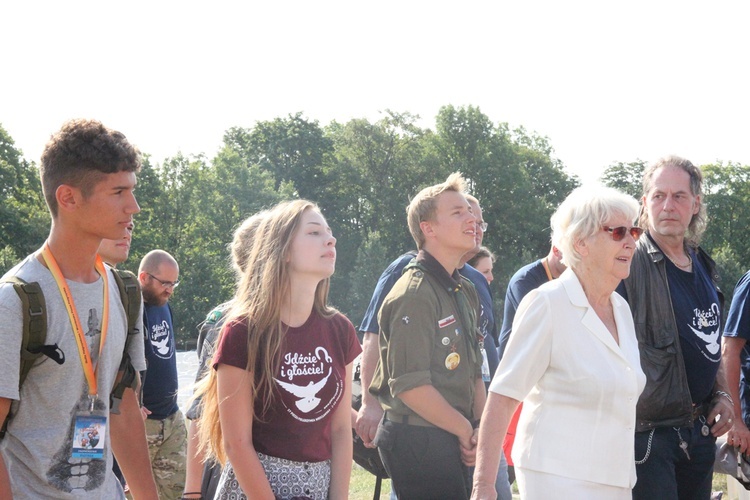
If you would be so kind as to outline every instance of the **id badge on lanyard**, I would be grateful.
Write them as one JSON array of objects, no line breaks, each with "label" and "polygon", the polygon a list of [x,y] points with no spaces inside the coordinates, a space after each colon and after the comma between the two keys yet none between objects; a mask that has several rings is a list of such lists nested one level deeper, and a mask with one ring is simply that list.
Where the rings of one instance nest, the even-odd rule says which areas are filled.
[{"label": "id badge on lanyard", "polygon": [[95,409],[98,398],[94,397],[89,398],[90,403],[88,409],[81,410],[77,411],[75,419],[75,428],[73,437],[72,454],[72,458],[105,460],[105,449],[107,422],[107,417],[104,411]]},{"label": "id badge on lanyard", "polygon": [[486,383],[490,382],[490,372],[488,360],[486,350],[484,345],[484,341],[480,341],[480,350],[482,357],[482,363],[481,372],[483,381]]},{"label": "id badge on lanyard", "polygon": [[[83,408],[79,407],[76,412],[72,448],[72,458],[81,458],[102,460],[106,458],[105,448],[107,425],[107,418],[106,405],[99,401],[97,380],[98,364],[93,362],[81,323],[74,302],[72,294],[62,273],[46,242],[41,254],[55,280],[67,311],[76,341],[83,370],[89,389],[88,402]],[[107,333],[109,314],[108,285],[108,275],[101,259],[97,254],[95,266],[103,281],[103,307],[98,361],[101,358]]]}]

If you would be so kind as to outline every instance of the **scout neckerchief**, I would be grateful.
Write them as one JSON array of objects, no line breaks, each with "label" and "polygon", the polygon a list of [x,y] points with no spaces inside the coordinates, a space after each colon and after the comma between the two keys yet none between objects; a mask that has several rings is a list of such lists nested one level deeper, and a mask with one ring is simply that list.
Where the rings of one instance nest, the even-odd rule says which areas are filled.
[{"label": "scout neckerchief", "polygon": [[41,254],[57,285],[66,308],[77,344],[82,366],[89,390],[89,409],[83,411],[79,408],[76,417],[72,454],[73,458],[103,459],[107,416],[95,410],[95,403],[98,397],[97,373],[106,338],[109,318],[108,281],[108,276],[100,256],[96,255],[95,269],[103,280],[103,306],[99,352],[96,364],[93,362],[83,329],[76,309],[71,291],[47,243],[46,242]]}]

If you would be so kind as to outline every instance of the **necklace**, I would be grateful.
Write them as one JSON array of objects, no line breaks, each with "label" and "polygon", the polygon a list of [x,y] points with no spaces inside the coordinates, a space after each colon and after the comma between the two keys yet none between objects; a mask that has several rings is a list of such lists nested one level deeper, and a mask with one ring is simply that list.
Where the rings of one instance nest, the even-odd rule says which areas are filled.
[{"label": "necklace", "polygon": [[670,261],[677,267],[681,269],[689,269],[692,265],[693,262],[689,252],[686,252],[688,259],[688,263],[683,265],[679,264],[673,259],[665,252],[665,254]]}]

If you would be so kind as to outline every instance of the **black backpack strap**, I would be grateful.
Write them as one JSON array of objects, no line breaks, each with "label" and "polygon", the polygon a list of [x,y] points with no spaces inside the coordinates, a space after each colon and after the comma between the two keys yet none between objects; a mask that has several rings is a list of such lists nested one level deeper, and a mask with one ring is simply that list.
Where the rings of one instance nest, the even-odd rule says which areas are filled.
[{"label": "black backpack strap", "polygon": [[[64,360],[64,355],[57,346],[45,346],[47,326],[46,304],[41,288],[37,282],[28,283],[16,276],[11,276],[3,279],[0,283],[8,283],[12,284],[22,304],[23,323],[22,330],[22,341],[20,349],[19,390],[36,360],[49,351],[53,353],[52,358],[61,365]],[[0,429],[0,440],[4,437],[13,414],[10,410]]]},{"label": "black backpack strap", "polygon": [[139,316],[141,300],[141,289],[136,276],[129,271],[112,268],[112,273],[118,286],[120,296],[127,318],[127,334],[122,357],[115,384],[110,395],[110,411],[115,414],[120,414],[119,407],[125,390],[129,387],[135,389],[137,381],[136,372],[131,362],[128,349],[133,341],[141,341],[137,327]]},{"label": "black backpack strap", "polygon": [[379,475],[377,475],[376,478],[374,493],[373,500],[380,500],[382,481],[382,477]]}]

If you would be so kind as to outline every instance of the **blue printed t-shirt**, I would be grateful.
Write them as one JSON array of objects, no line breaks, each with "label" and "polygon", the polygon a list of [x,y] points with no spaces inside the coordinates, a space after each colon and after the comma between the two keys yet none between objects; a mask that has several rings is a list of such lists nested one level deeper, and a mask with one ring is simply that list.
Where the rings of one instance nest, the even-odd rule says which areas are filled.
[{"label": "blue printed t-shirt", "polygon": [[[732,301],[726,321],[724,336],[750,340],[750,272],[747,272],[738,282],[735,288]],[[743,419],[747,424],[750,419],[750,389],[747,384],[750,379],[750,343],[746,343],[740,355],[741,370],[740,387],[740,395]]]},{"label": "blue printed t-shirt", "polygon": [[478,294],[480,303],[478,326],[484,338],[484,345],[489,365],[490,377],[493,377],[499,363],[499,359],[496,341],[496,324],[494,316],[493,304],[493,300],[489,284],[483,274],[470,265],[467,264],[458,270],[460,274],[472,282]]},{"label": "blue printed t-shirt", "polygon": [[668,283],[670,290],[674,314],[680,337],[680,343],[686,368],[686,374],[693,403],[698,405],[711,396],[721,357],[721,315],[719,298],[708,272],[692,250],[690,254],[693,262],[693,272],[686,272],[676,267],[669,259],[665,259]]},{"label": "blue printed t-shirt", "polygon": [[416,257],[416,253],[412,251],[400,256],[391,263],[383,272],[379,278],[364,317],[359,326],[359,331],[379,334],[378,314],[383,302],[385,298],[403,273],[404,268]]},{"label": "blue printed t-shirt", "polygon": [[145,352],[147,363],[147,369],[143,387],[143,405],[151,412],[148,419],[163,420],[175,413],[179,409],[177,401],[178,385],[178,378],[176,362],[176,349],[171,310],[167,304],[160,306],[150,305],[144,303],[143,316]]},{"label": "blue printed t-shirt", "polygon": [[498,345],[499,356],[501,360],[503,354],[512,330],[512,325],[516,312],[521,301],[529,292],[536,289],[543,284],[549,281],[543,263],[543,258],[519,269],[513,276],[510,281],[507,288],[504,309],[504,315]]}]

